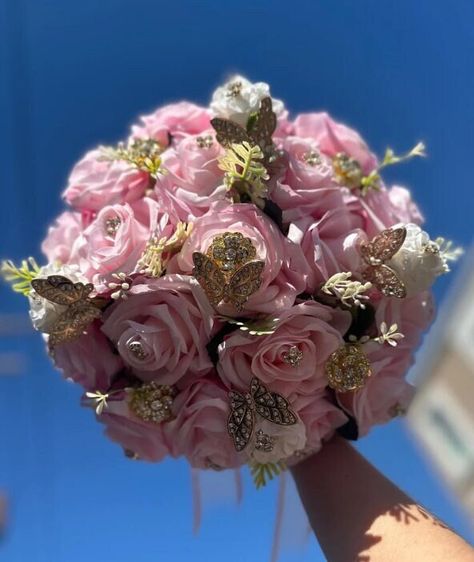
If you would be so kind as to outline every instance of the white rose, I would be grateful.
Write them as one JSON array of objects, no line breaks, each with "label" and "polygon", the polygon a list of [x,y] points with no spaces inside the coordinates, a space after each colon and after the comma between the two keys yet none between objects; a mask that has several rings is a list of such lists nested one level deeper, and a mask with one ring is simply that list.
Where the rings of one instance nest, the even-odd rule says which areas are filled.
[{"label": "white rose", "polygon": [[[260,101],[264,98],[270,96],[270,90],[269,85],[263,82],[252,83],[245,78],[239,75],[235,75],[228,82],[214,90],[210,107],[215,116],[231,120],[237,123],[243,127],[246,127],[248,119],[251,113],[258,111],[260,107]],[[284,106],[281,100],[272,99],[273,105],[273,110],[278,116],[283,112]]]},{"label": "white rose", "polygon": [[404,284],[407,292],[407,296],[412,296],[430,288],[436,277],[448,271],[449,269],[437,243],[430,240],[429,235],[425,232],[416,224],[408,223],[409,224],[395,226],[394,228],[404,226],[407,232],[405,240],[401,248],[386,264],[393,269]]},{"label": "white rose", "polygon": [[260,431],[263,435],[263,439],[267,441],[269,439],[271,443],[271,451],[263,448],[258,449],[253,446],[248,447],[251,460],[258,463],[274,463],[289,458],[297,452],[303,450],[306,444],[306,429],[304,424],[300,419],[295,425],[285,426],[275,424],[266,420],[259,420],[256,425],[255,430],[254,443],[258,441]]},{"label": "white rose", "polygon": [[[65,311],[67,307],[63,305],[59,305],[51,302],[37,294],[34,290],[31,290],[28,296],[30,305],[30,318],[35,329],[42,332],[49,333],[57,320],[60,314]],[[52,275],[61,275],[66,277],[74,283],[78,282],[87,283],[87,280],[80,274],[78,266],[70,265],[66,265],[60,266],[53,263],[41,268],[38,274],[37,278],[45,278]]]}]

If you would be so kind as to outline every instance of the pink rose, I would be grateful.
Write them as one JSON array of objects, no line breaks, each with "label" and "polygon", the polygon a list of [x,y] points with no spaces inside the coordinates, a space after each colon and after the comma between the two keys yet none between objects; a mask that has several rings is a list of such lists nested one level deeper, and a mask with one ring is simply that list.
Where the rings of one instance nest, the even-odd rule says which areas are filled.
[{"label": "pink rose", "polygon": [[128,274],[136,271],[137,265],[147,243],[152,235],[165,236],[170,236],[174,230],[166,214],[160,216],[158,204],[148,197],[131,205],[127,204],[108,206],[102,209],[94,220],[83,232],[75,243],[72,254],[71,259],[80,266],[82,273],[97,286],[97,290],[103,290],[105,281],[110,280],[111,274],[121,272]]},{"label": "pink rose", "polygon": [[116,346],[122,358],[136,376],[145,381],[155,380],[160,384],[178,384],[184,376],[197,377],[207,373],[213,368],[206,348],[216,324],[213,318],[213,311],[196,280],[190,277],[178,275],[167,275],[157,279],[144,280],[130,289],[128,298],[112,306],[105,314],[102,330]]},{"label": "pink rose", "polygon": [[55,366],[61,370],[64,377],[82,385],[87,390],[92,391],[99,390],[103,392],[109,389],[113,376],[123,368],[123,364],[120,358],[115,352],[111,343],[100,330],[98,325],[94,324],[88,327],[86,334],[75,340],[57,346],[55,350],[54,359]]},{"label": "pink rose", "polygon": [[[305,263],[300,248],[283,236],[273,221],[251,204],[231,204],[219,202],[212,206],[209,212],[195,221],[191,232],[175,262],[171,263],[169,270],[191,274],[193,267],[193,252],[205,253],[216,236],[226,232],[238,232],[250,239],[256,250],[257,255],[256,259],[265,261],[265,265],[260,288],[252,295],[244,306],[245,313],[263,312],[272,314],[292,305],[296,297],[304,289],[305,279],[295,264]],[[220,313],[233,315],[237,312],[231,304],[222,304],[218,308]]]},{"label": "pink rose", "polygon": [[[330,354],[342,345],[343,341],[342,337],[349,327],[351,320],[350,313],[322,305],[314,301],[306,301],[282,312],[279,316],[279,321],[273,334],[265,336],[251,336],[239,330],[233,331],[219,346],[219,361],[217,367],[220,376],[226,387],[242,391],[248,391],[252,376],[256,377],[271,390],[280,393],[288,399],[293,393],[311,395],[327,385],[324,367],[326,361]],[[296,365],[292,365],[288,358],[292,350],[301,355]]]},{"label": "pink rose", "polygon": [[[369,239],[374,237],[381,231],[401,222],[405,223],[410,222],[417,224],[421,224],[425,221],[418,208],[411,198],[410,192],[404,188],[396,186],[388,189],[382,184],[380,189],[376,191],[372,190],[366,195],[359,199],[360,214],[364,219],[364,228]],[[357,206],[353,206],[354,211]]]},{"label": "pink rose", "polygon": [[49,227],[47,235],[42,244],[42,250],[50,263],[58,261],[62,264],[68,264],[70,259],[71,252],[73,244],[82,231],[82,223],[81,214],[76,212],[65,211],[58,217],[53,225]]},{"label": "pink rose", "polygon": [[148,173],[134,168],[128,163],[120,160],[113,161],[104,159],[103,152],[98,148],[87,153],[82,160],[77,163],[73,169],[69,178],[68,185],[63,194],[64,200],[74,208],[79,210],[98,211],[107,205],[136,201],[142,197],[150,186],[150,177]]},{"label": "pink rose", "polygon": [[295,455],[286,461],[288,465],[296,464],[300,460],[307,454],[314,454],[320,450],[324,441],[330,440],[336,429],[347,423],[347,417],[340,408],[334,405],[331,401],[330,396],[327,390],[323,389],[312,395],[299,395],[293,399],[291,406],[305,425],[307,438],[305,449],[299,455]]},{"label": "pink rose", "polygon": [[393,186],[388,192],[389,197],[393,210],[393,222],[390,226],[399,223],[414,223],[420,225],[424,222],[424,217],[416,204],[413,200],[410,192],[406,188],[399,186]]},{"label": "pink rose", "polygon": [[227,191],[223,181],[223,173],[218,167],[218,158],[222,155],[223,151],[212,135],[212,131],[205,131],[201,135],[193,136],[187,136],[181,140],[177,140],[172,147],[163,153],[163,165],[169,173],[158,178],[155,188],[158,200],[163,189],[169,191],[172,197],[183,211],[176,213],[184,220],[189,220],[202,215],[208,211],[211,204],[215,201],[224,199]]},{"label": "pink rose", "polygon": [[328,210],[345,205],[346,202],[355,198],[348,188],[342,188],[335,182],[331,158],[320,152],[316,142],[311,138],[289,137],[282,142],[282,148],[286,151],[288,160],[287,167],[285,173],[276,183],[271,193],[271,199],[277,203],[283,212],[284,223],[310,216],[318,218]]},{"label": "pink rose", "polygon": [[184,455],[193,467],[200,468],[218,467],[223,468],[234,468],[244,463],[244,459],[236,453],[232,440],[227,431],[227,420],[230,412],[227,391],[215,381],[211,379],[200,379],[188,387],[175,398],[173,405],[173,410],[176,414],[176,418],[162,427],[171,446],[171,455],[176,456]]},{"label": "pink rose", "polygon": [[334,274],[341,271],[349,271],[356,273],[361,270],[361,260],[359,246],[361,242],[366,239],[363,231],[364,221],[360,215],[351,212],[344,206],[327,211],[320,220],[305,219],[296,222],[290,229],[289,234],[295,242],[299,242],[308,266],[307,285],[305,290],[310,293],[314,293],[318,289]]},{"label": "pink rose", "polygon": [[301,137],[307,137],[313,139],[317,144],[320,151],[328,156],[332,158],[338,153],[344,153],[357,160],[361,167],[364,174],[367,175],[377,167],[377,162],[376,157],[372,154],[364,141],[357,132],[343,124],[335,122],[327,113],[307,113],[298,115],[294,122],[294,135]]},{"label": "pink rose", "polygon": [[366,382],[363,388],[357,391],[338,394],[338,400],[348,412],[356,418],[360,435],[365,435],[374,424],[381,424],[387,422],[395,415],[397,406],[404,409],[408,407],[414,392],[412,387],[405,379],[408,370],[414,361],[414,353],[421,341],[423,333],[432,321],[434,312],[431,293],[425,292],[415,297],[402,299],[390,298],[382,298],[377,305],[376,316],[376,323],[378,327],[384,320],[389,327],[394,323],[398,324],[398,329],[405,337],[398,341],[398,345],[394,348],[386,344],[382,345],[372,341],[364,345],[363,349],[371,364],[372,375]]},{"label": "pink rose", "polygon": [[132,138],[151,138],[156,140],[163,146],[167,146],[169,142],[168,136],[169,134],[174,138],[178,139],[182,138],[186,135],[194,135],[202,133],[210,128],[210,115],[208,109],[186,102],[179,102],[159,108],[151,114],[147,115],[141,117],[141,124],[132,126]]},{"label": "pink rose", "polygon": [[147,461],[156,462],[160,461],[165,457],[170,454],[170,450],[164,436],[164,428],[167,422],[161,424],[145,421],[133,414],[128,405],[127,399],[120,400],[109,400],[108,405],[97,418],[100,422],[105,424],[105,434],[113,441],[121,445],[128,454],[137,454],[139,459]]}]

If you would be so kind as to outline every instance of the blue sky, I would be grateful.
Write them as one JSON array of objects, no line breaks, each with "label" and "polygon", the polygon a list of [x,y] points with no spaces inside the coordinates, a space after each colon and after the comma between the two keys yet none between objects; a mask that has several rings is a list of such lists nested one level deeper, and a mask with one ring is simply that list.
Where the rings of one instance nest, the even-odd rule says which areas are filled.
[{"label": "blue sky", "polygon": [[[375,151],[381,154],[387,145],[402,151],[421,139],[428,144],[429,158],[390,171],[389,179],[411,187],[427,218],[427,229],[467,245],[472,241],[472,171],[474,99],[473,30],[474,5],[468,0],[449,3],[433,0],[378,2],[374,0],[329,2],[306,0],[293,4],[283,1],[196,2],[175,0],[166,3],[153,0],[3,0],[0,4],[0,187],[2,197],[0,257],[39,256],[39,244],[48,224],[61,209],[59,195],[72,164],[92,145],[120,140],[136,116],[166,102],[183,98],[206,104],[214,87],[233,70],[270,83],[275,96],[283,99],[293,113],[321,108],[360,130]],[[247,478],[244,503],[238,508],[230,502],[206,509],[200,534],[193,538],[189,475],[185,463],[172,461],[155,466],[125,461],[119,448],[105,440],[90,411],[79,408],[79,390],[66,383],[51,368],[37,335],[0,338],[0,351],[19,351],[27,355],[24,375],[0,378],[0,487],[8,489],[11,499],[11,527],[1,549],[9,562],[160,561],[171,556],[175,560],[220,561],[224,555],[231,560],[249,562],[265,560],[270,549],[275,499],[274,485],[257,494]],[[359,444],[361,451],[399,485],[468,537],[467,523],[399,421],[375,431]],[[25,302],[0,287],[0,313],[26,312]],[[323,560],[312,540],[306,549],[285,552],[282,561]],[[435,290],[441,299],[451,281],[442,279]]]}]

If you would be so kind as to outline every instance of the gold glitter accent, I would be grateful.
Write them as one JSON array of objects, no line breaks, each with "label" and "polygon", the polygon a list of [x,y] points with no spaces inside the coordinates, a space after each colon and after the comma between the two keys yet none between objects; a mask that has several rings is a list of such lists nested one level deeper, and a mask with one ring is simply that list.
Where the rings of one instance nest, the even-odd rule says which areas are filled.
[{"label": "gold glitter accent", "polygon": [[199,148],[204,149],[204,148],[208,149],[212,147],[214,143],[214,139],[212,135],[208,135],[204,136],[199,136],[196,138],[196,142]]},{"label": "gold glitter accent", "polygon": [[303,159],[308,166],[313,166],[320,165],[322,162],[321,158],[320,153],[314,150],[310,150],[303,155]]},{"label": "gold glitter accent", "polygon": [[129,408],[135,415],[145,421],[159,424],[173,418],[173,414],[171,408],[176,392],[173,386],[165,385],[159,385],[154,382],[144,384],[140,387],[130,389]]},{"label": "gold glitter accent", "polygon": [[361,186],[363,175],[361,167],[359,162],[345,153],[338,153],[333,159],[333,166],[336,178],[339,183],[350,188],[358,188]]},{"label": "gold glitter accent", "polygon": [[288,351],[283,354],[283,361],[293,367],[297,367],[300,363],[303,357],[303,352],[296,346],[291,346]]},{"label": "gold glitter accent", "polygon": [[329,387],[339,392],[345,392],[357,390],[363,387],[368,377],[371,376],[371,366],[360,345],[354,344],[345,344],[330,355],[326,363],[325,368]]},{"label": "gold glitter accent", "polygon": [[229,98],[238,97],[241,93],[242,88],[243,86],[241,81],[236,81],[229,84],[225,95]]}]

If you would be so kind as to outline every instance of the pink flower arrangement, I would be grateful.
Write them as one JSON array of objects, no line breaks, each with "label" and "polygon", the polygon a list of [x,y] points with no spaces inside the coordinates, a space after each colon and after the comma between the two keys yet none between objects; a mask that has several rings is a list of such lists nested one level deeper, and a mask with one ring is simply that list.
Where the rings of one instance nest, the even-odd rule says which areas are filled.
[{"label": "pink flower arrangement", "polygon": [[127,456],[152,461],[184,455],[195,468],[226,469],[243,465],[283,467],[318,451],[335,432],[355,438],[407,409],[414,389],[404,380],[422,336],[434,317],[430,286],[456,253],[421,230],[422,217],[407,188],[386,186],[381,175],[385,167],[424,153],[421,143],[402,157],[389,150],[378,160],[358,133],[323,113],[302,114],[292,120],[282,102],[271,97],[269,86],[237,76],[215,90],[209,108],[183,102],[162,107],[133,125],[129,139],[117,146],[92,149],[73,169],[63,196],[70,209],[59,216],[41,246],[48,262],[43,268],[5,264],[4,271],[29,298],[34,326],[43,331],[56,366],[85,389],[83,404],[93,407],[109,438],[123,447]]}]

